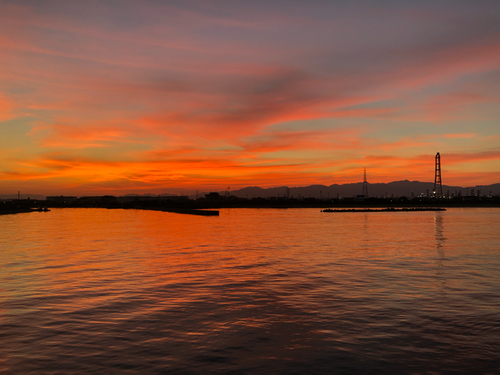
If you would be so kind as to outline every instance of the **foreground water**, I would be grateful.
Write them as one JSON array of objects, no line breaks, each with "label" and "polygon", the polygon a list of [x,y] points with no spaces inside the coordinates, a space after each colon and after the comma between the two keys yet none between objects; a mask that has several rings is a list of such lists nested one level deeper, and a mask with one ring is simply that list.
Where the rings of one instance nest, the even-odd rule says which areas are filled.
[{"label": "foreground water", "polygon": [[202,217],[141,210],[55,209],[50,212],[0,216],[0,372],[15,373],[250,373],[341,373],[500,373],[500,209],[450,209],[446,212],[320,213],[318,209],[223,209],[220,217]]}]

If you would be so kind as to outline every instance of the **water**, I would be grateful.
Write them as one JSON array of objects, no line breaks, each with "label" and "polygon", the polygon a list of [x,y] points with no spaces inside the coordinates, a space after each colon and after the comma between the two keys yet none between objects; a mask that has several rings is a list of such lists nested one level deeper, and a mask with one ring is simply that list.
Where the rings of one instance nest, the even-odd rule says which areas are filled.
[{"label": "water", "polygon": [[500,209],[450,209],[446,212],[320,213],[318,209],[243,209],[221,210],[221,217],[204,217],[140,210],[54,209],[50,212],[0,216],[0,372],[13,373],[235,373],[239,374],[286,373],[308,374],[345,373],[500,373]]}]

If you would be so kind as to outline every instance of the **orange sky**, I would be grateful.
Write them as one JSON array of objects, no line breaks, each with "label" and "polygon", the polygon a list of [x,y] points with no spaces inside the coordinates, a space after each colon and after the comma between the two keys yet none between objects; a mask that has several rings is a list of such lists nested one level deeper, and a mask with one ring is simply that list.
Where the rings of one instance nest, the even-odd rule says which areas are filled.
[{"label": "orange sky", "polygon": [[370,183],[404,180],[433,181],[435,152],[441,153],[443,184],[469,186],[500,183],[500,2],[420,2],[390,1],[346,3],[317,1],[275,2],[194,1],[188,2],[125,1],[113,4],[100,1],[4,1],[0,1],[0,121],[1,130],[0,194],[24,193],[54,195],[150,193],[188,193],[256,185],[264,187],[361,182],[366,167]]}]

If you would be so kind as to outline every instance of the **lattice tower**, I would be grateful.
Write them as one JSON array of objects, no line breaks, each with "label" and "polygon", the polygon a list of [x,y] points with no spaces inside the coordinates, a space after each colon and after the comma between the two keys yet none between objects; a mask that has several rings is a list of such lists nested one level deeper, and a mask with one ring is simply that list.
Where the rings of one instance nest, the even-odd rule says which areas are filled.
[{"label": "lattice tower", "polygon": [[440,156],[439,152],[438,152],[435,157],[435,174],[434,191],[434,195],[439,198],[442,198],[443,195],[442,190],[441,169]]},{"label": "lattice tower", "polygon": [[366,176],[366,168],[364,169],[364,173],[363,188],[362,195],[367,198],[368,196],[368,184]]}]

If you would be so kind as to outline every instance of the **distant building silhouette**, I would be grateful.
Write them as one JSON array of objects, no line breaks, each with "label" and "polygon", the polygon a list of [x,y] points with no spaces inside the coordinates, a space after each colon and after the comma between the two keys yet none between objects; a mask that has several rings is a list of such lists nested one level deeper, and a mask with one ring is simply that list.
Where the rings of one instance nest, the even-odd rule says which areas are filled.
[{"label": "distant building silhouette", "polygon": [[47,196],[45,200],[50,201],[62,203],[71,203],[77,200],[78,198],[75,196],[64,196],[60,195],[62,196]]},{"label": "distant building silhouette", "polygon": [[207,200],[214,201],[218,201],[220,198],[220,194],[216,192],[211,192],[207,194],[206,193],[205,197]]}]

